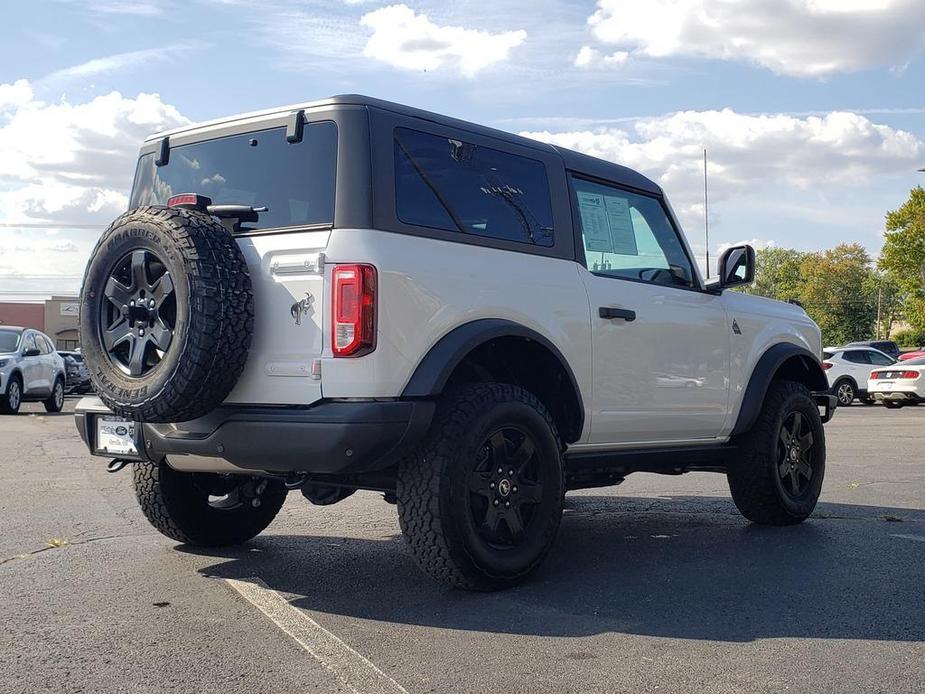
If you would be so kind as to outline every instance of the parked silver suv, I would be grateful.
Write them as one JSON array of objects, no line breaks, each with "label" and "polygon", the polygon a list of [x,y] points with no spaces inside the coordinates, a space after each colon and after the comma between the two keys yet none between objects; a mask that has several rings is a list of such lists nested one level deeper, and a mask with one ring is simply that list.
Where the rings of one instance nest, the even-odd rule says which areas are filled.
[{"label": "parked silver suv", "polygon": [[63,359],[57,354],[49,337],[38,331],[21,327],[3,326],[0,330],[0,413],[17,414],[23,401],[42,401],[48,412],[59,412],[63,409],[65,382],[65,367]]}]

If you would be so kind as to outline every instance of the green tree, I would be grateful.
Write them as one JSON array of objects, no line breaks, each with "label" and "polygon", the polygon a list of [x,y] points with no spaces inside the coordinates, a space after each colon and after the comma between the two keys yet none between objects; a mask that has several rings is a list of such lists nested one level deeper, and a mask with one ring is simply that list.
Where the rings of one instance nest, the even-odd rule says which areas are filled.
[{"label": "green tree", "polygon": [[906,320],[916,329],[925,331],[925,190],[920,185],[911,190],[909,198],[898,210],[888,212],[886,218],[886,235],[878,266],[895,282],[903,296],[902,300]]},{"label": "green tree", "polygon": [[871,260],[865,249],[859,244],[842,244],[832,249],[806,255],[800,266],[802,281],[800,299],[809,315],[819,324],[825,344],[843,344],[853,340],[867,339],[873,334],[876,317],[876,299],[871,296]]},{"label": "green tree", "polygon": [[754,284],[745,289],[746,293],[754,294],[783,301],[799,298],[801,291],[802,281],[800,272],[801,264],[807,254],[793,249],[771,247],[756,251],[756,278]]}]

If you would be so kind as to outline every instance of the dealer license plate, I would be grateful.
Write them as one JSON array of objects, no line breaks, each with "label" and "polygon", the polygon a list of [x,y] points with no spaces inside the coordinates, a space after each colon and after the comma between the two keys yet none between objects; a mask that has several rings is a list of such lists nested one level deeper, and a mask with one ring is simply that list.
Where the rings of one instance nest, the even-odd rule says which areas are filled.
[{"label": "dealer license plate", "polygon": [[135,441],[136,423],[115,417],[101,416],[96,419],[97,425],[96,448],[97,452],[112,455],[137,455],[137,449]]}]

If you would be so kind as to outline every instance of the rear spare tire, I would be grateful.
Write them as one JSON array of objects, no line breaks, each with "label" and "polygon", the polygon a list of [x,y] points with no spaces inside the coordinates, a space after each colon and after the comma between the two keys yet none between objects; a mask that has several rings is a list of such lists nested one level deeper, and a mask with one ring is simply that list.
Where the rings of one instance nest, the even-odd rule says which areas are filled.
[{"label": "rear spare tire", "polygon": [[253,325],[253,298],[249,274],[243,254],[228,231],[210,216],[199,212],[147,205],[123,214],[104,232],[90,259],[81,293],[80,325],[82,350],[99,398],[116,414],[134,420],[152,422],[179,422],[198,418],[222,403],[237,382],[246,362]]}]

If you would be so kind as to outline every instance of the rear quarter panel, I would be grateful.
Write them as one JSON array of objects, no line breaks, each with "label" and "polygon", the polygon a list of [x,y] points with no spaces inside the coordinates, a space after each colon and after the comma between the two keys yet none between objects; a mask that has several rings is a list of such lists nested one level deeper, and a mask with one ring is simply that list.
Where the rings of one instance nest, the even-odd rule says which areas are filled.
[{"label": "rear quarter panel", "polygon": [[[332,357],[330,345],[330,326],[326,325],[322,369],[323,397],[348,398],[394,397],[399,396],[419,363],[439,339],[460,325],[483,318],[503,318],[522,324],[549,339],[568,361],[588,406],[591,374],[589,299],[578,277],[578,266],[572,261],[383,231],[363,229],[335,229],[326,251],[326,287],[330,288],[331,265],[338,263],[361,262],[377,266],[379,287],[377,348],[373,353],[356,359]],[[590,418],[586,412],[586,431]]]}]

